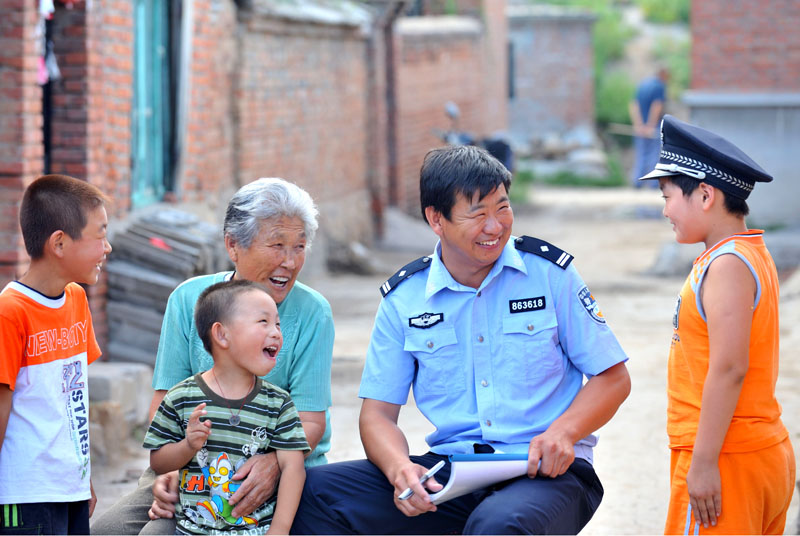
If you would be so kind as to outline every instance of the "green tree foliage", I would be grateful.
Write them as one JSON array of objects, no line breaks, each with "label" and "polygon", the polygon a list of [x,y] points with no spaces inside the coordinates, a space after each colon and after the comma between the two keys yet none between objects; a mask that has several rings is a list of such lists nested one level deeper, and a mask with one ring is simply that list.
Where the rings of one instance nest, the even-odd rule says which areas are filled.
[{"label": "green tree foliage", "polygon": [[668,68],[670,72],[670,80],[668,86],[668,92],[671,99],[679,99],[684,90],[688,89],[690,78],[690,43],[689,39],[675,39],[666,37],[662,37],[656,41],[654,49],[654,54],[657,60]]},{"label": "green tree foliage", "polygon": [[691,0],[637,0],[647,20],[652,22],[667,23],[676,23],[676,22],[689,23]]},{"label": "green tree foliage", "polygon": [[628,103],[632,100],[635,89],[635,85],[626,73],[619,71],[613,71],[606,73],[602,73],[597,79],[597,84],[595,90],[595,114],[597,123],[604,125],[611,123],[617,123],[626,124],[630,122],[628,110]]}]

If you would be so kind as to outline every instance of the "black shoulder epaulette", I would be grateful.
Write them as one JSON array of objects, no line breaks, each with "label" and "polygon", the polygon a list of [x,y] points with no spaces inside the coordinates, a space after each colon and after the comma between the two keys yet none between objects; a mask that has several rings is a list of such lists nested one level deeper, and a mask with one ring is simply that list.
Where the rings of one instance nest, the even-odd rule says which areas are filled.
[{"label": "black shoulder epaulette", "polygon": [[574,258],[572,255],[549,243],[540,239],[528,236],[522,236],[515,239],[515,245],[516,249],[540,256],[552,262],[563,269],[567,268]]},{"label": "black shoulder epaulette", "polygon": [[409,263],[402,268],[392,276],[380,287],[380,291],[383,297],[387,296],[398,284],[415,273],[429,266],[430,266],[431,256],[424,256]]}]

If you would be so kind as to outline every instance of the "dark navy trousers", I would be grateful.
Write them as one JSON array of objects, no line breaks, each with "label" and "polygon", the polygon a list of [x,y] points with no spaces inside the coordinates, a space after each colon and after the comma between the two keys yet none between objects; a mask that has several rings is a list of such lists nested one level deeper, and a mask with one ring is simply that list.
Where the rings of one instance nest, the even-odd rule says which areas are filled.
[{"label": "dark navy trousers", "polygon": [[[292,534],[577,534],[592,517],[603,496],[603,488],[591,465],[577,458],[566,473],[556,478],[538,477],[534,479],[523,476],[480,491],[450,500],[437,506],[437,511],[408,518],[396,508],[393,501],[394,488],[378,468],[367,460],[348,461],[309,468],[300,505],[295,517]],[[430,468],[445,456],[429,453],[422,456],[412,456],[411,461]],[[439,483],[446,484],[451,469],[449,463],[434,476]]]}]

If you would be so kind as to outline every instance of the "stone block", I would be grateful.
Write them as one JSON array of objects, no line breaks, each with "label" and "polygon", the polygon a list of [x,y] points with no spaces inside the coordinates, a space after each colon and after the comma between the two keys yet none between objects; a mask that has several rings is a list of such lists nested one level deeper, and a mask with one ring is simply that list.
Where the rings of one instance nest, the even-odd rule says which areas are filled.
[{"label": "stone block", "polygon": [[653,265],[647,272],[648,274],[663,277],[684,277],[688,275],[692,268],[693,263],[697,256],[703,253],[704,248],[702,243],[696,244],[679,244],[675,242],[668,242],[663,244]]},{"label": "stone block", "polygon": [[152,368],[142,363],[115,362],[95,362],[89,368],[89,380],[90,406],[102,403],[117,403],[120,408],[120,416],[130,428],[147,423],[149,407],[153,391],[151,386],[152,378]]},{"label": "stone block", "polygon": [[104,401],[100,402],[91,402],[90,407],[90,440],[92,463],[109,465],[129,455],[128,440],[130,433],[130,424],[124,417],[120,403],[111,401]]}]

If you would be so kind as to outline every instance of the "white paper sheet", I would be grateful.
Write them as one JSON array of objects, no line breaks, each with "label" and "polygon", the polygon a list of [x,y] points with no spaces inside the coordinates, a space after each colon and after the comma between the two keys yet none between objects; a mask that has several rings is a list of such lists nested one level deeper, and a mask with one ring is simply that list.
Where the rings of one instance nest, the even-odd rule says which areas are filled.
[{"label": "white paper sheet", "polygon": [[527,473],[527,453],[521,454],[480,454],[450,455],[451,469],[449,480],[442,490],[430,496],[434,504],[440,504],[446,501],[485,487],[507,480],[521,476]]}]

